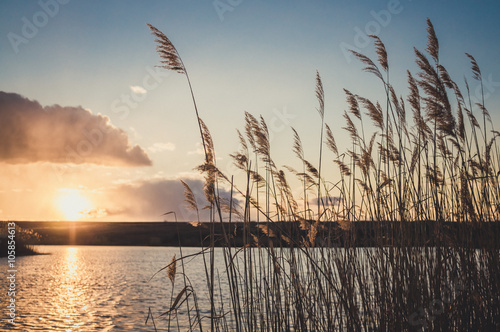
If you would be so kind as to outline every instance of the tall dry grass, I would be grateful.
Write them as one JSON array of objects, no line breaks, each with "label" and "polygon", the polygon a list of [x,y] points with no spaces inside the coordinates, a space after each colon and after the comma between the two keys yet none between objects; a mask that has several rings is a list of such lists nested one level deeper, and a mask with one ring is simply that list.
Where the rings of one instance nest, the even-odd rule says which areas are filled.
[{"label": "tall dry grass", "polygon": [[[407,72],[409,95],[401,98],[390,80],[390,68],[386,48],[378,36],[371,36],[377,57],[376,61],[363,54],[351,52],[364,66],[363,70],[378,78],[385,92],[381,101],[374,101],[345,89],[348,110],[344,114],[346,131],[352,141],[347,151],[340,153],[331,129],[324,121],[325,107],[323,86],[318,72],[316,76],[316,92],[321,123],[320,157],[317,166],[306,160],[299,133],[293,129],[293,153],[300,161],[302,169],[278,168],[272,158],[268,125],[263,118],[246,113],[244,132],[238,131],[241,149],[231,155],[235,164],[245,175],[246,182],[237,185],[217,168],[212,137],[207,127],[199,117],[192,87],[189,82],[205,153],[205,162],[197,169],[206,176],[205,194],[211,213],[211,232],[199,254],[203,258],[210,308],[200,308],[185,270],[172,272],[173,266],[185,258],[174,259],[166,268],[172,285],[171,308],[167,313],[169,330],[180,329],[175,314],[181,309],[189,315],[189,330],[240,331],[500,331],[500,234],[498,224],[500,209],[500,157],[497,140],[500,133],[495,130],[483,96],[480,103],[472,103],[468,81],[463,93],[439,60],[439,44],[432,23],[427,20],[428,43],[424,52],[414,49],[419,72]],[[151,26],[164,67],[189,76],[177,51],[164,34]],[[215,242],[221,243],[225,272],[215,270]],[[472,78],[483,87],[482,72],[473,56],[466,54],[472,64]],[[323,167],[339,167],[339,179],[328,181],[322,175]],[[288,176],[295,176],[302,183],[301,198],[294,197]],[[199,209],[188,185],[184,183],[187,202],[195,211]],[[241,227],[244,246],[235,247],[234,225]],[[323,145],[334,154],[333,164],[323,165]],[[232,195],[228,202],[217,193],[220,186],[230,188]],[[184,276],[180,293],[173,293],[176,273]],[[257,216],[259,231],[251,226],[251,216]],[[236,197],[243,197],[242,207],[235,207]],[[221,234],[215,232],[215,223],[220,223]]]}]

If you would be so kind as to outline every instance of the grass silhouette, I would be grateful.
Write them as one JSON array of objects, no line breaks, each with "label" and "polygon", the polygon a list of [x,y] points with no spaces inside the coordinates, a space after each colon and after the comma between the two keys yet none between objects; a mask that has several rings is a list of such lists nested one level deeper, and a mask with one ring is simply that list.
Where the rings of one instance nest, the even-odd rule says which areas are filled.
[{"label": "grass silhouette", "polygon": [[[186,277],[175,293],[172,275],[172,308],[168,311],[169,329],[180,328],[174,314],[183,311],[189,316],[189,330],[203,330],[208,319],[211,331],[410,331],[426,329],[430,331],[459,331],[500,330],[500,265],[498,221],[500,210],[500,157],[497,140],[500,133],[494,129],[483,95],[480,103],[472,104],[468,82],[464,94],[439,60],[439,42],[430,19],[427,25],[428,44],[425,52],[414,49],[418,73],[407,72],[409,96],[400,98],[390,80],[390,70],[386,48],[378,36],[371,36],[377,56],[376,62],[359,52],[351,52],[364,66],[363,70],[379,79],[385,91],[382,102],[373,101],[345,89],[348,111],[344,112],[345,129],[351,140],[350,148],[340,153],[331,129],[324,121],[324,93],[320,75],[316,72],[316,92],[321,120],[320,154],[317,166],[306,160],[299,133],[293,129],[293,153],[301,160],[302,169],[298,171],[290,167],[279,169],[272,160],[268,126],[264,120],[245,112],[245,127],[243,132],[238,131],[241,149],[231,155],[237,168],[244,172],[246,181],[240,186],[216,167],[215,150],[209,130],[199,116],[192,88],[189,82],[205,153],[205,162],[197,169],[206,176],[205,194],[211,213],[211,232],[199,254],[203,257],[211,312],[203,316],[196,300],[196,293]],[[163,67],[188,75],[174,46],[162,32],[149,25],[155,36]],[[341,178],[328,182],[322,175],[323,144],[336,156],[332,165],[339,168]],[[243,225],[244,246],[235,248],[230,225],[237,217]],[[302,185],[303,205],[293,196],[288,179],[289,175],[297,177]],[[215,271],[215,241],[221,241],[225,271]],[[473,79],[483,86],[480,68],[473,56],[466,54],[471,62]],[[188,204],[195,210],[199,209],[188,185],[184,183]],[[228,200],[218,196],[218,188],[223,185],[231,189],[232,197]],[[357,237],[360,232],[371,238],[370,247],[360,247]],[[258,233],[250,228],[252,214],[260,221]],[[222,223],[222,234],[215,234],[214,223]],[[239,209],[234,203],[237,195],[245,198]],[[317,209],[310,208],[308,196],[316,199]],[[171,271],[175,263],[184,260],[182,256],[163,269]]]}]

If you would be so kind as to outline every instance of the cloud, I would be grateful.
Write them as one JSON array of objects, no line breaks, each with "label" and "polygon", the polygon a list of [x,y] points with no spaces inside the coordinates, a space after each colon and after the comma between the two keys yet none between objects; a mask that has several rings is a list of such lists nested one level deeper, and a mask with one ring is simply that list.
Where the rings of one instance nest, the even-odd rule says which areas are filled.
[{"label": "cloud", "polygon": [[88,209],[80,212],[82,218],[89,219],[99,219],[103,218],[107,216],[107,213],[105,209],[100,208],[95,208],[93,209]]},{"label": "cloud", "polygon": [[164,151],[174,151],[176,147],[174,143],[169,142],[165,143],[164,143],[159,142],[155,143],[147,149],[148,151],[152,153],[156,153]]},{"label": "cloud", "polygon": [[64,107],[57,105],[43,107],[36,101],[31,101],[18,94],[0,91],[0,123],[3,127],[0,131],[0,161],[16,164],[43,161],[55,163],[71,163],[75,164],[90,163],[113,166],[145,166],[153,164],[146,153],[139,145],[132,146],[126,133],[122,130],[113,126],[107,116],[95,115],[81,107]]},{"label": "cloud", "polygon": [[[320,204],[323,206],[328,206],[332,204],[338,204],[342,202],[343,200],[341,197],[337,196],[322,196],[320,200]],[[308,204],[310,205],[317,206],[318,204],[318,199],[316,198],[312,198],[308,199]]]},{"label": "cloud", "polygon": [[[160,221],[165,218],[161,215],[167,212],[174,211],[179,221],[196,221],[197,217],[196,212],[188,208],[184,196],[184,188],[179,179],[164,179],[156,179],[136,181],[132,183],[124,183],[116,186],[101,193],[102,197],[99,201],[105,205],[96,207],[101,213],[105,213],[108,220],[153,220]],[[201,221],[205,221],[209,220],[209,211],[203,208],[207,205],[203,189],[204,180],[189,178],[182,179],[189,185],[195,196],[200,214]],[[228,200],[230,196],[229,192],[219,187],[219,192],[220,196]],[[170,221],[174,220],[173,215],[165,217]],[[237,199],[233,199],[237,203]]]},{"label": "cloud", "polygon": [[147,90],[140,86],[130,86],[130,89],[133,93],[138,94],[147,94]]},{"label": "cloud", "polygon": [[187,152],[187,155],[204,155],[205,153],[203,148],[202,143],[198,142],[196,144],[196,149]]},{"label": "cloud", "polygon": [[143,138],[135,128],[135,127],[130,126],[129,129],[129,134],[135,139],[139,139]]}]

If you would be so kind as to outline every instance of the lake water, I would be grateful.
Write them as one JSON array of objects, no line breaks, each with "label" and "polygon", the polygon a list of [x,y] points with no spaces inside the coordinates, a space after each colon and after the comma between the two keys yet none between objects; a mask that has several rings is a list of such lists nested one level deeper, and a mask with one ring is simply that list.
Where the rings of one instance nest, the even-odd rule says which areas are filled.
[{"label": "lake water", "polygon": [[[165,270],[153,277],[155,273],[169,264],[174,254],[177,258],[182,256],[178,248],[170,247],[71,246],[34,246],[38,252],[48,254],[16,258],[16,326],[8,324],[6,304],[8,303],[7,258],[0,258],[1,269],[0,298],[3,307],[0,330],[29,331],[155,331],[152,322],[145,324],[150,307],[155,319],[157,331],[168,331],[167,315],[162,318],[158,317],[170,309],[171,301],[182,290],[184,283],[180,263],[177,264],[177,277],[174,290]],[[210,304],[204,264],[202,255],[196,255],[202,248],[182,248],[183,257],[193,255],[184,260],[189,281],[196,293],[196,297],[204,330],[210,330]],[[224,257],[220,248],[215,248],[215,265],[218,294],[218,301],[226,303],[226,309],[230,299]],[[175,327],[179,326],[183,330],[189,330],[189,322],[185,310],[180,310],[179,315],[173,318]],[[267,255],[263,256],[254,264],[268,266]],[[256,249],[250,249],[256,254]],[[207,264],[209,259],[207,252]]]},{"label": "lake water", "polygon": [[[171,292],[171,284],[164,271],[149,281],[153,274],[170,262],[174,254],[180,257],[178,248],[152,247],[114,247],[92,246],[36,246],[39,252],[51,254],[16,258],[16,326],[8,325],[6,316],[7,292],[7,258],[1,258],[1,272],[0,295],[2,306],[2,321],[0,330],[37,331],[154,331],[152,324],[145,325],[149,306],[156,317],[168,309]],[[190,278],[194,286],[199,285],[203,290],[204,273],[191,273]],[[199,264],[203,264],[201,258],[189,263],[190,270],[196,270]],[[165,323],[157,320],[156,324],[159,331],[167,331]],[[183,254],[187,255],[201,250],[194,248],[183,248]],[[209,296],[201,291],[197,294],[201,303]],[[203,267],[199,266],[201,272]]]},{"label": "lake water", "polygon": [[[177,274],[174,290],[165,270],[151,279],[155,273],[169,264],[174,254],[178,257],[182,256],[178,248],[167,247],[57,246],[36,246],[36,251],[49,254],[16,258],[16,326],[7,323],[8,285],[7,258],[0,258],[0,302],[2,306],[2,318],[0,330],[31,331],[155,331],[152,323],[145,324],[150,307],[158,331],[168,331],[167,315],[162,318],[158,317],[170,308],[172,301],[183,290],[184,283],[181,264],[177,263]],[[201,248],[182,248],[188,283],[193,286],[204,330],[210,330],[210,305],[204,263],[201,255],[189,256],[200,252]],[[242,253],[253,254],[253,285],[260,284],[256,291],[264,290],[272,279],[258,274],[263,270],[273,271],[277,265],[290,277],[285,250],[285,257],[272,262],[268,260],[268,255],[260,256],[256,248],[248,251],[232,251],[231,256],[239,272],[246,271],[245,265],[240,265]],[[231,302],[229,287],[225,274],[226,266],[221,250],[217,248],[215,254],[217,300],[227,311]],[[373,248],[358,248],[354,250],[358,269],[370,260],[371,255],[377,262],[377,251]],[[184,330],[189,330],[189,317],[183,308],[173,319],[174,324]],[[340,248],[332,248],[325,251],[318,249],[308,252],[313,255],[334,254],[344,258],[347,250]],[[432,258],[434,250],[414,248],[412,253],[417,258],[425,253]],[[307,281],[308,272],[306,268],[300,269],[301,262],[298,266]],[[332,280],[339,286],[340,278],[334,273]],[[255,306],[261,305],[260,299],[251,303]],[[369,286],[372,281],[369,277],[364,282]],[[310,289],[312,298],[317,289]],[[228,323],[232,324],[231,317],[227,315]],[[387,252],[380,257],[389,257]],[[476,250],[477,260],[480,252]],[[286,284],[283,289],[286,294]]]},{"label": "lake water", "polygon": [[[169,331],[166,317],[158,318],[170,308],[171,301],[182,289],[184,284],[181,273],[181,264],[177,264],[177,277],[174,290],[165,270],[153,275],[170,263],[174,254],[177,258],[182,256],[178,248],[170,247],[71,246],[35,246],[36,250],[47,255],[16,257],[16,326],[7,323],[6,314],[2,318],[1,330],[28,331],[155,331],[152,322],[145,324],[150,307],[155,319],[157,331]],[[201,248],[183,248],[182,253],[185,258],[186,274],[196,293],[197,301],[204,330],[210,330],[210,304],[202,255],[194,255],[200,252]],[[224,259],[221,248],[215,248],[215,259],[216,280],[222,299],[218,298],[227,305],[231,302]],[[1,272],[0,294],[1,303],[7,303],[7,258],[0,258]],[[189,330],[189,322],[185,310],[180,310],[179,315],[173,318],[175,327],[179,326],[183,330]],[[255,257],[255,269],[260,264],[269,268],[267,255]],[[358,249],[359,255],[363,256],[363,249]],[[241,261],[241,252],[235,264]],[[250,250],[257,256],[256,248]],[[243,271],[243,266],[237,267]],[[207,252],[207,265],[209,260]]]}]

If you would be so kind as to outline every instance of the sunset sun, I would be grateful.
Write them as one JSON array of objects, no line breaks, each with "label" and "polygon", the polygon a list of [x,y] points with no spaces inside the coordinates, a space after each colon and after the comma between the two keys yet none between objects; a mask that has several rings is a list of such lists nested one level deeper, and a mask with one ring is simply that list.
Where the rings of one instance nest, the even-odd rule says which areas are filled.
[{"label": "sunset sun", "polygon": [[64,216],[66,220],[73,221],[80,219],[83,217],[84,212],[89,210],[92,208],[92,204],[90,200],[82,194],[79,190],[73,189],[61,189],[59,195],[56,199],[56,204],[57,208],[61,211]]}]

